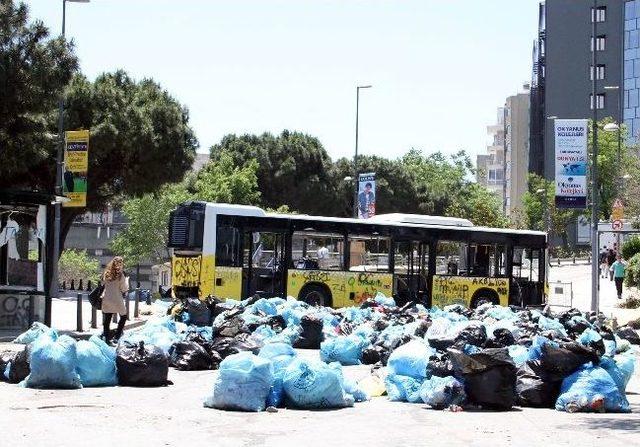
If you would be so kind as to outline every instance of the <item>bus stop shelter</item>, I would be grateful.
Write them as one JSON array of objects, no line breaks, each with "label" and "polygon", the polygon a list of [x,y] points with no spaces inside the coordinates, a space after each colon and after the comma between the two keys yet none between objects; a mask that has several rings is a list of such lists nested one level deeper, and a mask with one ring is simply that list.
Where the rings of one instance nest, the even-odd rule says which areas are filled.
[{"label": "bus stop shelter", "polygon": [[54,204],[65,199],[48,193],[13,190],[0,190],[0,335],[6,336],[23,331],[36,321],[51,325],[51,295],[53,276],[53,234]]}]

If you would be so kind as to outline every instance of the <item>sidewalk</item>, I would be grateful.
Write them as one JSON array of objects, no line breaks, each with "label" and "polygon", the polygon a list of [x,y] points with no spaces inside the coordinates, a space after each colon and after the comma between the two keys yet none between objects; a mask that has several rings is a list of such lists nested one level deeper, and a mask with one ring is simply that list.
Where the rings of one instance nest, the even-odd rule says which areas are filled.
[{"label": "sidewalk", "polygon": [[[52,322],[51,326],[61,334],[66,334],[78,339],[88,339],[91,335],[98,334],[102,334],[102,311],[96,311],[96,328],[91,328],[91,320],[92,308],[85,294],[82,304],[82,331],[77,331],[77,317],[78,305],[76,296],[69,296],[52,299]],[[125,330],[130,330],[141,326],[150,318],[154,316],[162,316],[166,311],[166,307],[155,303],[150,306],[143,302],[139,302],[139,318],[133,318],[135,301],[130,299],[129,310],[131,317],[125,325]],[[0,331],[0,350],[4,348],[1,344],[3,342],[10,342],[23,331]]]},{"label": "sidewalk", "polygon": [[[550,283],[557,281],[561,281],[566,283],[571,282],[573,287],[573,302],[572,306],[582,311],[591,311],[591,265],[563,265],[561,266],[551,266],[549,277]],[[625,325],[628,321],[640,318],[640,309],[623,309],[616,306],[628,298],[632,293],[626,286],[623,290],[623,300],[618,300],[614,282],[606,278],[600,278],[599,304],[599,308],[607,317],[611,318],[615,317],[619,325]],[[549,304],[554,305],[553,301]]]}]

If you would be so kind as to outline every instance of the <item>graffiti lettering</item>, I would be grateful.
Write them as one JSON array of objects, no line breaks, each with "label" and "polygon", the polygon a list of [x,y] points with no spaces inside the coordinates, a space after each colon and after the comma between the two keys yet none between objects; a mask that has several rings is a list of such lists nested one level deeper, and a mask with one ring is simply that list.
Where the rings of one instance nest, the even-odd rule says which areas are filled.
[{"label": "graffiti lettering", "polygon": [[[11,295],[7,296],[0,296],[0,328],[11,329],[24,329],[28,328],[31,322],[30,319],[31,312],[30,297],[26,296],[16,296]],[[34,316],[34,319],[38,320],[39,316]]]},{"label": "graffiti lettering", "polygon": [[198,286],[201,267],[201,257],[175,257],[174,259],[173,270],[174,284],[185,286]]},{"label": "graffiti lettering", "polygon": [[329,281],[329,274],[326,272],[318,271],[314,271],[308,270],[310,271],[305,271],[302,275],[306,282],[307,281],[311,281],[324,282],[322,283]]}]

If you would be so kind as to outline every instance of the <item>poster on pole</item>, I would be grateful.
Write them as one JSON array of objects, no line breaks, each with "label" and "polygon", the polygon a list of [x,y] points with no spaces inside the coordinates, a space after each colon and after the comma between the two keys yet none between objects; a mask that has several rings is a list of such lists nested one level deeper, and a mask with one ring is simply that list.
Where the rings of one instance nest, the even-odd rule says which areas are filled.
[{"label": "poster on pole", "polygon": [[555,178],[556,186],[555,203],[557,208],[587,208],[587,168],[588,158],[587,154],[588,120],[584,119],[573,120],[569,119],[555,119],[554,125],[555,135]]},{"label": "poster on pole", "polygon": [[81,130],[79,131],[65,131],[64,169],[63,176],[63,195],[70,199],[68,202],[63,203],[63,207],[86,207],[87,185],[89,134],[89,130]]},{"label": "poster on pole", "polygon": [[359,174],[358,183],[358,219],[367,219],[376,215],[376,188],[375,173],[365,173]]}]

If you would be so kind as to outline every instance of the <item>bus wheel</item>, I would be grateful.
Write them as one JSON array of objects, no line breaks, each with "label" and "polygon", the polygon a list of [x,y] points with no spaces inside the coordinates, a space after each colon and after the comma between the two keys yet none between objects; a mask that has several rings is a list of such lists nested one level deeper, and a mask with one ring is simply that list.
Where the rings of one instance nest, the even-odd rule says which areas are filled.
[{"label": "bus wheel", "polygon": [[474,309],[484,303],[490,303],[495,305],[499,305],[499,298],[497,294],[494,290],[486,289],[477,292],[473,298],[471,302],[471,308]]},{"label": "bus wheel", "polygon": [[316,284],[311,284],[304,287],[299,296],[300,300],[310,305],[315,306],[331,306],[331,300],[327,293],[326,289],[320,285]]}]

